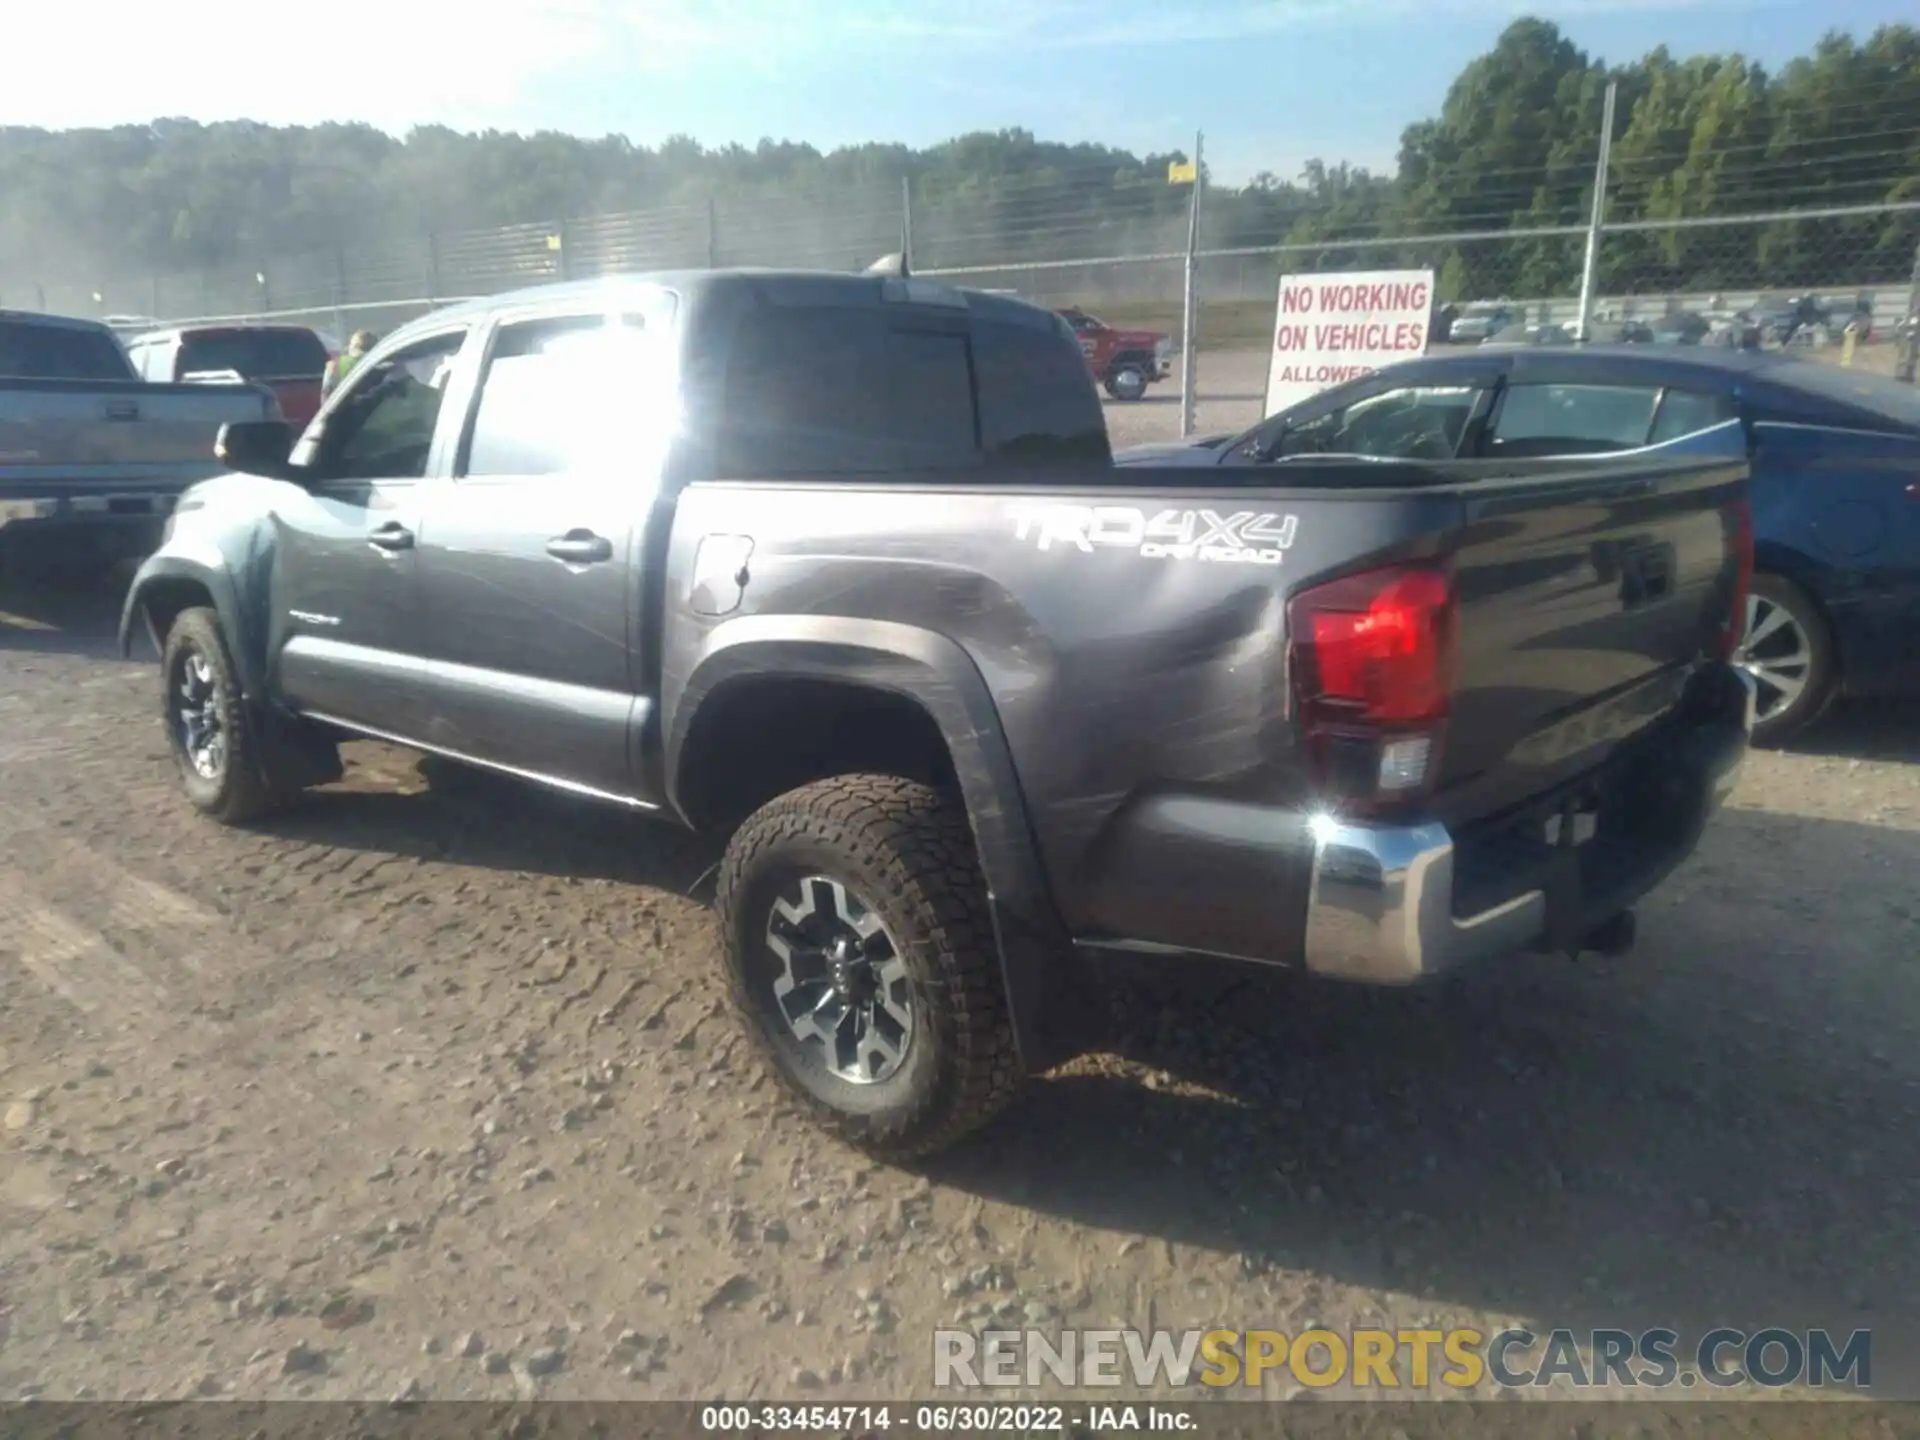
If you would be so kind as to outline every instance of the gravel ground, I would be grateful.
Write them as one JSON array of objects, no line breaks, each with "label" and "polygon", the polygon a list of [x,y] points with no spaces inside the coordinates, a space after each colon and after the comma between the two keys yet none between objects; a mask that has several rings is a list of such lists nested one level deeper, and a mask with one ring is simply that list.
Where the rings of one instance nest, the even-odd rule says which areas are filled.
[{"label": "gravel ground", "polygon": [[[1267,351],[1263,348],[1205,350],[1199,361],[1195,435],[1241,431],[1262,419],[1267,381]],[[1106,400],[1105,407],[1111,441],[1116,450],[1133,445],[1177,440],[1180,436],[1182,370],[1177,362],[1170,378],[1150,388],[1143,400],[1127,403]]]},{"label": "gravel ground", "polygon": [[471,777],[381,746],[351,746],[349,776],[270,828],[236,833],[197,819],[177,793],[157,721],[154,665],[110,655],[110,598],[14,593],[0,622],[0,1397],[930,1398],[932,1326],[997,1313],[1019,1325],[1432,1326],[1873,1326],[1876,1390],[1918,1395],[1920,986],[1913,962],[1920,897],[1920,752],[1911,711],[1844,712],[1799,753],[1757,755],[1698,856],[1644,908],[1637,953],[1591,964],[1522,959],[1426,993],[1379,993],[1184,967],[1175,979],[1115,981],[1113,1049],[1040,1078],[1003,1123],[918,1173],[868,1165],[797,1122],[723,1012],[712,923],[691,890],[711,855],[652,823]]}]

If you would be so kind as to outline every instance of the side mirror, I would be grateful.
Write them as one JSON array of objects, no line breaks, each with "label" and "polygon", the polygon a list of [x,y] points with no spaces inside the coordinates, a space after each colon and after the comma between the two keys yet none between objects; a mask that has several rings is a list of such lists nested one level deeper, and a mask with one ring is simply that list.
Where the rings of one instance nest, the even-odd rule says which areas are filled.
[{"label": "side mirror", "polygon": [[268,478],[290,480],[298,478],[298,472],[289,459],[295,437],[292,426],[284,420],[228,422],[220,427],[214,447],[216,456],[229,470]]}]

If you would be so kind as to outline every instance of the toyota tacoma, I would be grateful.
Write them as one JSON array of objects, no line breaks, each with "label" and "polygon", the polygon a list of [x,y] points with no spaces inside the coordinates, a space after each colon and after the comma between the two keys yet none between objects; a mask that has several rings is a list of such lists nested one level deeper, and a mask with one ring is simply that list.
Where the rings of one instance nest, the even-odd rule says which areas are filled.
[{"label": "toyota tacoma", "polygon": [[715,890],[730,992],[775,1074],[839,1134],[880,1155],[926,1154],[973,1130],[1085,1037],[1077,1006],[1116,952],[1232,958],[1373,985],[1405,985],[1501,956],[1624,948],[1634,902],[1690,853],[1746,754],[1753,689],[1732,664],[1750,565],[1746,448],[1737,425],[1684,446],[1575,459],[1376,463],[1328,456],[1261,473],[1113,464],[1099,400],[1066,322],[1034,306],[909,277],[717,271],[563,285],[473,302],[413,321],[373,351],[297,442],[284,422],[228,426],[218,448],[233,471],[189,491],[128,594],[120,642],[144,625],[159,647],[162,721],[188,799],[218,821],[246,823],[341,773],[340,741],[374,736],[725,837]]}]

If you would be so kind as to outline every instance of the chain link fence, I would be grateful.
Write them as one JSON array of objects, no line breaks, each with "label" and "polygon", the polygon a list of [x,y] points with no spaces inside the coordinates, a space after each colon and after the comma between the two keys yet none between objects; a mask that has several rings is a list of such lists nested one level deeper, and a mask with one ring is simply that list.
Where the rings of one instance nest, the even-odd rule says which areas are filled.
[{"label": "chain link fence", "polygon": [[[1114,325],[1182,337],[1192,187],[1108,171],[944,190],[887,179],[816,194],[803,189],[718,195],[700,203],[425,236],[376,239],[202,272],[22,281],[0,275],[0,303],[71,314],[164,323],[277,319],[313,325],[337,341],[352,329],[386,330],[448,302],[568,279],[659,269],[770,266],[852,271],[906,248],[917,272],[1089,312]],[[1372,233],[1331,216],[1292,216],[1286,233],[1312,237],[1246,246],[1246,214],[1211,215],[1204,198],[1196,245],[1192,352],[1143,401],[1110,409],[1119,442],[1181,434],[1183,366],[1193,363],[1196,432],[1237,428],[1260,418],[1280,275],[1430,267],[1442,304],[1502,303],[1518,325],[1569,327],[1577,323],[1587,224],[1489,229],[1445,234]],[[1836,325],[1808,327],[1790,340],[1811,355],[1892,373],[1899,367],[1897,335],[1915,307],[1920,200],[1895,203],[1601,225],[1592,316],[1602,324],[1656,326],[1677,315],[1718,321],[1772,297],[1817,295],[1840,320],[1866,315],[1850,342]]]}]

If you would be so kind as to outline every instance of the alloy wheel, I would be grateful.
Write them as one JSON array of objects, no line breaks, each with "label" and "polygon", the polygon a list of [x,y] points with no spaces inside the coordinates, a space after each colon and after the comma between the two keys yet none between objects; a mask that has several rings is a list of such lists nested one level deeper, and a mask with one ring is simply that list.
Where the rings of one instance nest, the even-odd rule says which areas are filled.
[{"label": "alloy wheel", "polygon": [[1794,705],[1805,692],[1812,672],[1813,649],[1805,628],[1787,607],[1762,595],[1748,595],[1746,632],[1734,660],[1756,682],[1756,718],[1763,720]]},{"label": "alloy wheel", "polygon": [[207,780],[217,780],[222,773],[227,753],[227,739],[222,719],[218,681],[208,657],[196,650],[190,650],[183,657],[173,695],[174,727],[181,751],[196,774]]},{"label": "alloy wheel", "polygon": [[821,875],[807,875],[772,906],[765,933],[766,946],[781,967],[772,982],[773,1003],[795,1039],[814,1050],[822,1067],[838,1078],[857,1085],[877,1084],[894,1076],[905,1062],[916,1034],[916,1007],[904,958],[879,916],[842,883]]}]

